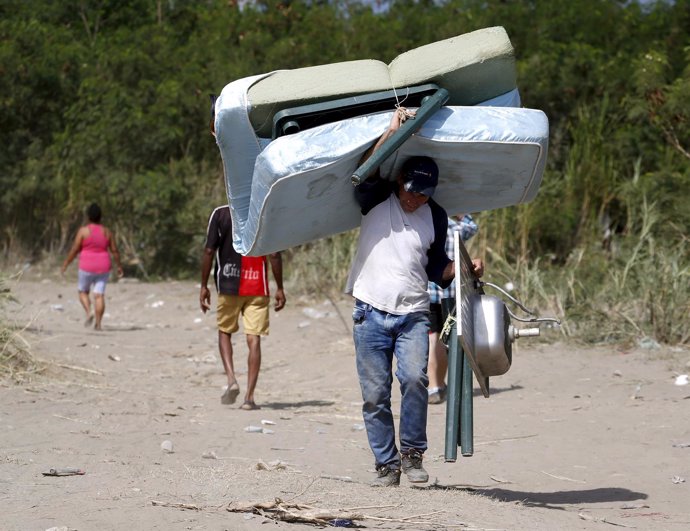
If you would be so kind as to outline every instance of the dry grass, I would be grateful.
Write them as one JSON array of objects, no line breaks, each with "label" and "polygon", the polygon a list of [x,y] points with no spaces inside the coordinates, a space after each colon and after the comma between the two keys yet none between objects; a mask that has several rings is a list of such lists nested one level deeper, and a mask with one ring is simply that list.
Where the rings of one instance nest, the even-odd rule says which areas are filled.
[{"label": "dry grass", "polygon": [[296,294],[308,296],[324,296],[330,299],[340,297],[344,291],[351,263],[356,251],[359,229],[346,232],[300,246],[286,252],[287,267],[285,268],[291,278],[291,287]]},{"label": "dry grass", "polygon": [[[514,287],[513,295],[542,316],[559,318],[562,322],[558,330],[560,336],[585,343],[612,343],[635,344],[649,337],[662,344],[681,345],[690,343],[690,326],[686,317],[690,314],[690,265],[687,248],[687,236],[678,228],[678,237],[669,242],[659,240],[654,231],[659,219],[656,206],[644,200],[636,207],[636,224],[628,234],[619,236],[613,251],[605,251],[597,241],[573,250],[564,264],[531,258],[507,260],[503,248],[492,246],[490,237],[475,243],[470,254],[483,257],[487,264],[486,280],[502,286],[511,283]],[[336,298],[342,294],[356,246],[358,232],[355,230],[296,248],[288,253],[289,263],[286,268],[295,294]],[[546,334],[544,339],[553,338],[553,334]]]},{"label": "dry grass", "polygon": [[614,252],[608,253],[596,244],[574,250],[563,265],[542,264],[539,260],[509,263],[498,253],[487,247],[488,277],[512,282],[516,289],[515,295],[530,307],[536,308],[544,315],[553,315],[563,320],[561,330],[564,336],[587,343],[615,343],[634,344],[651,337],[659,343],[678,345],[690,343],[690,326],[686,318],[690,313],[690,269],[686,238],[680,236],[673,245],[655,239],[653,228],[657,220],[654,206],[643,202],[640,208],[639,224],[634,232],[621,238]]},{"label": "dry grass", "polygon": [[31,346],[23,335],[28,325],[20,327],[11,322],[7,316],[7,307],[11,304],[16,303],[6,278],[0,277],[0,379],[19,383],[30,381],[33,376],[43,371],[43,365],[35,360],[31,352]]}]

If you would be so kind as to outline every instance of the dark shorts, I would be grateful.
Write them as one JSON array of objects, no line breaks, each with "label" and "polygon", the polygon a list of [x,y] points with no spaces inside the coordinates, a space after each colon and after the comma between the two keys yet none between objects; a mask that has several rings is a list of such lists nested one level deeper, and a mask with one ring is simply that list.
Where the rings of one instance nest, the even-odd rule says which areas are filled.
[{"label": "dark shorts", "polygon": [[445,319],[443,318],[442,305],[439,303],[430,303],[430,312],[429,316],[430,322],[430,333],[440,333],[443,327]]},{"label": "dark shorts", "polygon": [[455,300],[451,298],[446,298],[440,303],[430,303],[430,333],[439,333],[441,332],[450,311],[454,311]]}]

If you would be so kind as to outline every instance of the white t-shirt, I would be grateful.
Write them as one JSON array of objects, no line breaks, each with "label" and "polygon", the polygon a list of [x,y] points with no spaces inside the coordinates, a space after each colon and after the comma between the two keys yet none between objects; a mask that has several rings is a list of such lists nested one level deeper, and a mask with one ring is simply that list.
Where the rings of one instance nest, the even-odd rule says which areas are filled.
[{"label": "white t-shirt", "polygon": [[386,200],[378,204],[363,216],[357,250],[347,283],[346,292],[378,309],[392,314],[401,315],[419,311],[429,312],[428,276],[425,269],[428,261],[427,253],[435,237],[431,208],[426,203],[411,213],[404,212],[399,199],[395,194],[391,194]]}]

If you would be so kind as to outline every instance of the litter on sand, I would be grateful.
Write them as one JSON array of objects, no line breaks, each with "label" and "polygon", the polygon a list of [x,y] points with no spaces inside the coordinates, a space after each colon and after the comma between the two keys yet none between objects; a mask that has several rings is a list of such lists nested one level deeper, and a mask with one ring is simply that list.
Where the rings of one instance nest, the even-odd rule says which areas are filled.
[{"label": "litter on sand", "polygon": [[256,433],[273,434],[274,432],[273,430],[259,426],[255,426],[251,425],[244,428],[244,431],[250,433]]},{"label": "litter on sand", "polygon": [[45,476],[63,476],[82,475],[86,474],[84,470],[77,468],[68,467],[64,468],[52,468],[47,471],[41,472]]},{"label": "litter on sand", "polygon": [[354,526],[354,522],[349,519],[337,518],[332,520],[331,521],[330,519],[329,524],[334,527],[340,527],[347,528],[352,527]]}]

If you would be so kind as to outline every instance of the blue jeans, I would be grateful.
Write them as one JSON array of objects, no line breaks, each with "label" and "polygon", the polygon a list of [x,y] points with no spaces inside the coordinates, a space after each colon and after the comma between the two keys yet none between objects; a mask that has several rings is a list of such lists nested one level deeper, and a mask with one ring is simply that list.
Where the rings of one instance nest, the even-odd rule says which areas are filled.
[{"label": "blue jeans", "polygon": [[353,334],[356,351],[356,362],[363,400],[363,416],[370,446],[373,451],[377,468],[388,465],[394,468],[400,468],[400,456],[396,446],[394,420],[391,408],[392,364],[394,354],[397,362],[396,375],[401,387],[401,406],[399,427],[400,437],[400,452],[406,453],[413,448],[423,453],[427,448],[426,426],[427,422],[428,395],[427,391],[428,379],[427,375],[429,318],[426,312],[417,312],[405,315],[396,315],[381,311],[356,299],[353,311]]}]

